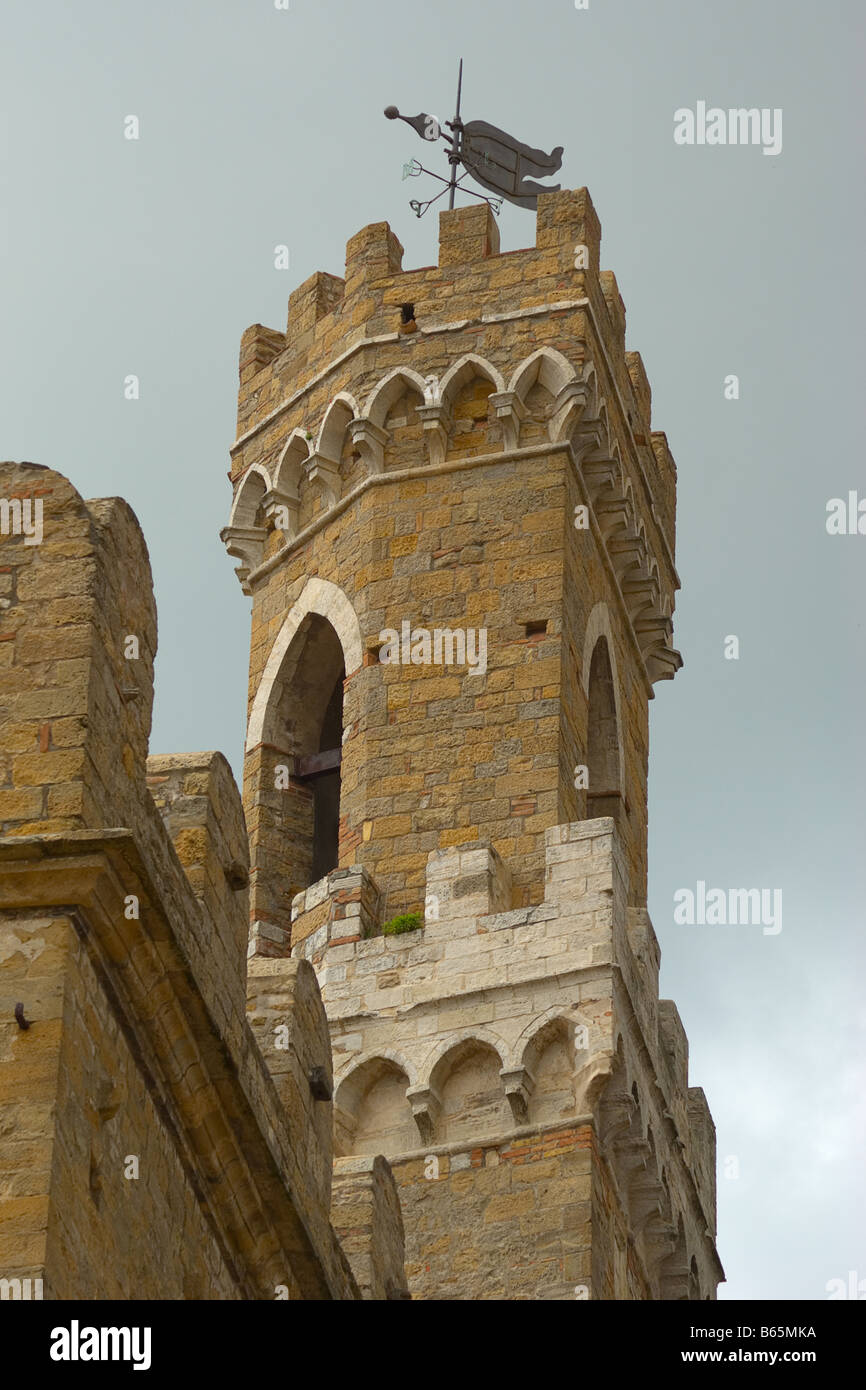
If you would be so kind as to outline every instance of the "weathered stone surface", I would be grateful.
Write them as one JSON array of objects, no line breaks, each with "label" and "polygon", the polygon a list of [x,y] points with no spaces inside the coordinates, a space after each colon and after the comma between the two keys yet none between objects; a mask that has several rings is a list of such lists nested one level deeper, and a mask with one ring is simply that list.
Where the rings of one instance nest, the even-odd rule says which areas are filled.
[{"label": "weathered stone surface", "polygon": [[[42,1279],[43,1297],[86,1299],[358,1298],[362,1295],[330,1221],[332,1146],[331,1049],[320,991],[310,964],[281,961],[282,979],[265,1003],[286,1027],[278,1053],[246,1021],[246,948],[248,928],[248,843],[240,797],[224,758],[210,753],[146,759],[157,630],[146,553],[132,512],[120,501],[83,503],[65,478],[32,465],[0,465],[0,494],[44,498],[43,543],[28,547],[22,535],[4,537],[0,554],[13,581],[3,616],[14,678],[0,692],[0,757],[4,770],[0,859],[0,1279]],[[399,1230],[379,1199],[368,1221],[371,1249],[384,1242],[392,1269],[397,1263]],[[261,999],[266,962],[253,962],[252,999]],[[79,596],[74,616],[57,599],[66,592]],[[45,695],[63,694],[62,719]],[[315,1068],[325,1080],[314,1098]]]},{"label": "weathered stone surface", "polygon": [[388,1162],[381,1155],[339,1159],[335,1161],[331,1219],[353,1271],[363,1298],[374,1300],[400,1300],[410,1298],[404,1265],[404,1231],[399,1197]]},{"label": "weathered stone surface", "polygon": [[658,999],[659,948],[646,909],[648,701],[681,662],[672,645],[676,471],[664,434],[652,427],[650,386],[639,354],[625,351],[625,310],[613,274],[600,270],[600,226],[586,189],[540,195],[534,247],[500,256],[497,227],[485,204],[441,214],[439,265],[403,271],[401,246],[386,222],[364,228],[349,241],[344,278],[318,271],[290,296],[286,334],[256,324],[242,336],[231,517],[222,535],[253,605],[243,803],[220,754],[148,757],[157,625],[146,552],[134,515],[118,499],[84,502],[64,477],[32,465],[0,464],[0,496],[45,507],[39,544],[12,530],[0,548],[0,1277],[43,1279],[48,1297],[375,1299],[713,1298],[722,1273],[715,1247],[715,1132],[702,1090],[689,1084],[687,1041],[674,1004]]},{"label": "weathered stone surface", "polygon": [[[639,354],[625,351],[625,309],[612,273],[600,270],[600,226],[586,189],[540,195],[534,247],[500,256],[496,225],[486,205],[441,214],[438,266],[408,271],[387,223],[366,228],[348,243],[345,279],[314,277],[293,296],[284,347],[240,379],[238,440],[232,450],[233,518],[258,527],[238,572],[253,604],[244,797],[252,845],[252,958],[289,953],[317,969],[329,1018],[335,1062],[337,1153],[390,1156],[402,1200],[411,1288],[420,1297],[608,1297],[713,1297],[721,1272],[715,1250],[714,1131],[701,1092],[688,1086],[687,1047],[674,1006],[658,998],[659,949],[646,910],[648,699],[681,663],[672,645],[676,471],[663,434],[652,428],[650,386]],[[339,744],[339,838],[325,847],[322,795],[302,770]],[[486,638],[485,661],[446,659],[444,642]],[[267,487],[292,495],[287,525],[274,526]],[[385,921],[413,913],[423,929],[382,937]],[[518,1175],[530,1151],[539,1193]]]}]

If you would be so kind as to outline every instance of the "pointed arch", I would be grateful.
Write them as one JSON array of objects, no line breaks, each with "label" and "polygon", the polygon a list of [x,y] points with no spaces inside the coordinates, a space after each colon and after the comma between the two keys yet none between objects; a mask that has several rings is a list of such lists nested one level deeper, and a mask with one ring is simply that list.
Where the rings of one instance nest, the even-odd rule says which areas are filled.
[{"label": "pointed arch", "polygon": [[584,363],[580,373],[580,378],[587,389],[587,416],[590,420],[597,416],[601,397],[599,379],[594,362],[590,358]]},{"label": "pointed arch", "polygon": [[418,1069],[411,1059],[394,1048],[379,1048],[352,1057],[340,1068],[335,1077],[335,1097],[339,1096],[342,1088],[371,1064],[381,1060],[391,1063],[405,1073],[409,1086],[418,1085]]},{"label": "pointed arch", "polygon": [[502,1038],[482,1026],[452,1034],[433,1048],[418,1071],[418,1084],[425,1087],[436,1086],[447,1072],[448,1067],[443,1068],[442,1063],[447,1061],[449,1055],[470,1042],[485,1045],[491,1048],[497,1053],[502,1068],[506,1067],[507,1050]]},{"label": "pointed arch", "polygon": [[311,453],[311,443],[301,429],[295,428],[291,432],[282,450],[274,473],[273,488],[275,492],[297,495],[300,485],[304,463]]},{"label": "pointed arch", "polygon": [[560,1023],[573,1032],[578,1026],[588,1026],[588,1021],[582,1018],[577,1008],[563,1007],[560,1003],[551,1006],[540,1015],[532,1020],[521,1032],[509,1052],[508,1064],[513,1067],[531,1065],[531,1050],[542,1043],[545,1034],[551,1027]]},{"label": "pointed arch", "polygon": [[255,519],[265,494],[270,490],[271,484],[269,476],[265,468],[259,464],[253,464],[243,476],[233,500],[229,521],[229,527],[253,527],[256,523]]},{"label": "pointed arch", "polygon": [[587,764],[589,771],[589,784],[587,794],[587,813],[589,818],[617,815],[621,806],[622,788],[622,754],[612,670],[607,639],[601,636],[593,649],[590,665],[588,700]]},{"label": "pointed arch", "polygon": [[439,384],[440,399],[448,405],[453,405],[461,389],[480,376],[486,378],[493,386],[494,391],[501,392],[505,389],[504,379],[499,371],[486,359],[474,353],[464,355],[447,370]]},{"label": "pointed arch", "polygon": [[581,1026],[576,1010],[563,1010],[561,1006],[553,1006],[525,1029],[516,1045],[520,1050],[521,1065],[526,1076],[529,1091],[528,1120],[535,1125],[573,1115],[576,1109],[575,1082],[577,1071],[590,1060],[590,1049],[581,1050],[582,1063],[578,1061],[576,1050],[577,1029]]},{"label": "pointed arch", "polygon": [[513,1122],[502,1076],[505,1050],[502,1041],[487,1029],[477,1028],[446,1040],[432,1055],[436,1060],[427,1064],[428,1085],[440,1108],[436,1126],[442,1142],[452,1142],[465,1138],[476,1138],[510,1129]]},{"label": "pointed arch", "polygon": [[567,384],[579,381],[578,375],[573,365],[556,349],[546,346],[539,349],[519,364],[512,376],[508,389],[524,401],[529,391],[537,384],[542,385],[555,399]]},{"label": "pointed arch", "polygon": [[611,429],[608,406],[605,397],[601,396],[598,401],[597,416],[602,437],[602,448],[609,457],[616,459],[621,471],[621,464],[619,458],[619,446],[614,433]]},{"label": "pointed arch", "polygon": [[377,383],[367,400],[363,415],[375,426],[382,428],[392,407],[408,389],[417,392],[423,401],[425,396],[426,382],[418,373],[408,367],[397,367],[388,373]]},{"label": "pointed arch", "polygon": [[316,441],[314,453],[339,468],[346,434],[350,421],[360,415],[357,402],[349,392],[339,392],[331,401],[323,418]]}]

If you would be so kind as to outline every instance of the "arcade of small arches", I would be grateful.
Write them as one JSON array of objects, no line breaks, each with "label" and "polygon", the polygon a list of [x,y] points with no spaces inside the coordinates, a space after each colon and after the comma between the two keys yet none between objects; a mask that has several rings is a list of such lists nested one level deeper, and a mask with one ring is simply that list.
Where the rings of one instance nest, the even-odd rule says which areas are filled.
[{"label": "arcade of small arches", "polygon": [[569,443],[618,583],[651,681],[673,677],[682,660],[672,646],[672,594],[662,583],[636,500],[592,361],[577,369],[557,350],[543,346],[522,362],[507,383],[495,366],[477,354],[465,354],[440,377],[400,366],[385,374],[362,405],[345,390],[331,400],[314,438],[299,428],[293,429],[274,463],[252,463],[237,485],[228,526],[220,533],[230,555],[241,561],[237,575],[247,590],[249,575],[263,562],[271,531],[281,531],[286,544],[370,477],[419,466],[419,456],[431,467],[455,459],[549,443]]},{"label": "arcade of small arches", "polygon": [[547,1124],[575,1117],[592,1096],[594,1072],[589,1040],[592,1029],[575,1011],[550,1011],[525,1030],[512,1048],[492,1031],[480,1028],[452,1035],[432,1048],[421,1067],[388,1048],[350,1062],[335,1089],[336,1145],[339,1154],[406,1153],[423,1146],[451,1144],[507,1134],[517,1126]]},{"label": "arcade of small arches", "polygon": [[478,1028],[451,1036],[433,1049],[419,1068],[395,1050],[385,1048],[348,1064],[335,1090],[335,1151],[342,1156],[383,1153],[390,1158],[438,1146],[470,1144],[508,1136],[516,1128],[568,1123],[594,1110],[601,1149],[616,1186],[656,1298],[693,1301],[709,1295],[701,1291],[698,1261],[687,1237],[684,1213],[674,1207],[667,1168],[636,1079],[632,1080],[620,1038],[613,1061],[581,1046],[586,1036],[578,1014],[553,1009],[526,1029],[512,1049],[489,1030]]}]

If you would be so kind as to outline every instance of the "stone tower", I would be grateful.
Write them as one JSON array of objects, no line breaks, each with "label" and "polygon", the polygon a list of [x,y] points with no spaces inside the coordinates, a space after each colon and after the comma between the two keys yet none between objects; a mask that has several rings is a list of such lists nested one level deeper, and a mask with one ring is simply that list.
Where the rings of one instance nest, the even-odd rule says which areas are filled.
[{"label": "stone tower", "polygon": [[[688,1085],[687,1041],[674,1004],[658,999],[659,948],[646,909],[648,699],[682,662],[673,647],[675,468],[664,434],[651,429],[650,389],[640,355],[625,350],[625,312],[613,274],[599,270],[600,225],[586,189],[540,195],[535,247],[500,255],[497,227],[485,203],[440,214],[439,264],[403,272],[401,245],[385,222],[366,227],[348,243],[345,279],[318,272],[291,295],[286,334],[255,325],[241,339],[238,438],[232,450],[233,509],[223,536],[253,607],[244,801],[250,840],[251,956],[268,957],[274,980],[305,957],[319,974],[334,1052],[337,1153],[388,1157],[399,1188],[414,1297],[712,1299],[722,1273],[715,1247],[715,1132],[702,1090]],[[382,933],[387,919],[411,913],[405,931]]]}]

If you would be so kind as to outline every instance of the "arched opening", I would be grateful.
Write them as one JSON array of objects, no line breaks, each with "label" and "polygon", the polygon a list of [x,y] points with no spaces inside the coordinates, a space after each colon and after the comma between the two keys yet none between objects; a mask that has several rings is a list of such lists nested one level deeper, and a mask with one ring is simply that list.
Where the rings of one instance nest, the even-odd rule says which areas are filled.
[{"label": "arched opening", "polygon": [[284,855],[290,874],[291,896],[327,875],[338,865],[340,797],[343,721],[344,653],[338,637],[330,623],[318,614],[309,614],[303,621],[286,656],[283,677],[283,693],[279,705],[280,745],[290,756],[288,784],[285,793],[282,827],[286,840]]},{"label": "arched opening", "polygon": [[409,1082],[406,1072],[396,1061],[385,1057],[376,1057],[360,1065],[339,1086],[335,1102],[335,1122],[338,1150],[341,1155],[379,1153],[389,1156],[415,1148],[418,1144],[418,1133],[406,1094]]},{"label": "arched opening", "polygon": [[319,738],[318,760],[322,768],[310,774],[313,793],[313,838],[312,881],[315,882],[337,867],[339,844],[340,763],[343,723],[343,683],[346,673],[341,669],[327,706]]},{"label": "arched opening", "polygon": [[533,1036],[524,1054],[524,1065],[532,1076],[534,1082],[529,1101],[529,1119],[532,1124],[539,1124],[561,1119],[573,1115],[575,1111],[574,1075],[575,1070],[574,1028],[565,1017],[559,1017],[550,1020]]},{"label": "arched opening", "polygon": [[426,457],[423,436],[423,423],[417,412],[417,406],[423,405],[423,395],[411,385],[407,385],[391,405],[384,420],[384,428],[388,436],[384,449],[384,466],[386,470],[400,469],[418,465]]},{"label": "arched opening", "polygon": [[504,383],[500,374],[484,359],[468,353],[452,366],[443,376],[439,387],[442,401],[447,405],[451,418],[451,426],[448,447],[449,455],[472,455],[484,452],[488,450],[489,400],[491,394],[504,391]]},{"label": "arched opening", "polygon": [[514,1125],[501,1077],[502,1060],[493,1047],[479,1040],[469,1039],[456,1044],[439,1062],[432,1075],[431,1086],[441,1097],[441,1112],[438,1124],[440,1142],[451,1143],[504,1132]]},{"label": "arched opening", "polygon": [[588,818],[618,816],[622,803],[622,791],[620,777],[620,750],[614,684],[607,639],[601,636],[593,649],[590,667],[588,699],[588,776],[587,809]]}]

